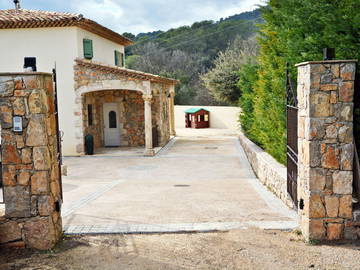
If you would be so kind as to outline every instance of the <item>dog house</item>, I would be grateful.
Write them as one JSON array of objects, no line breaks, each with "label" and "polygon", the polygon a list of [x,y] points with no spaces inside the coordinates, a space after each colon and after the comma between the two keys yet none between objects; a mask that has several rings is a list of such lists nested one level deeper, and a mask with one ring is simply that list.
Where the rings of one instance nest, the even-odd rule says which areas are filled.
[{"label": "dog house", "polygon": [[185,127],[188,128],[209,128],[210,126],[210,113],[208,110],[201,108],[192,108],[185,111]]}]

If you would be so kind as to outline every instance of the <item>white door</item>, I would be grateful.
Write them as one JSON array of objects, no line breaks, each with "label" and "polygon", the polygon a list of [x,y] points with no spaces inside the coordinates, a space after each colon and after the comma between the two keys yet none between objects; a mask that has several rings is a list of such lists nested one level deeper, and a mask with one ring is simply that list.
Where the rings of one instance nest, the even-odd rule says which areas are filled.
[{"label": "white door", "polygon": [[105,146],[120,146],[120,133],[119,120],[118,107],[116,103],[104,103],[103,106],[104,124],[104,142]]}]

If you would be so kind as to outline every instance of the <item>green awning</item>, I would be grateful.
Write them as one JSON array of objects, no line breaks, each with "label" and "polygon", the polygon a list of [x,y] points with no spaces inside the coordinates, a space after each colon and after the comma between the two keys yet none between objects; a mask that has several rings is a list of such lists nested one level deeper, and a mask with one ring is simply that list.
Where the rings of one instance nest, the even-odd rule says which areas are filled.
[{"label": "green awning", "polygon": [[203,108],[191,108],[185,111],[185,113],[187,113],[192,114],[197,112],[201,110],[204,110],[208,112],[210,111]]}]

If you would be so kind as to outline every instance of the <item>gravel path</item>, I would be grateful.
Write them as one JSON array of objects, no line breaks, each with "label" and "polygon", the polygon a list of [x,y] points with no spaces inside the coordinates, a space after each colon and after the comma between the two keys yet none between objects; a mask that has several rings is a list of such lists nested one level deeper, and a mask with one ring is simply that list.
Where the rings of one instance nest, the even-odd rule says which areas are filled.
[{"label": "gravel path", "polygon": [[332,269],[349,269],[353,270],[360,269],[360,243],[341,243],[336,246],[326,245],[310,245],[301,241],[301,237],[293,233],[255,229],[248,229],[218,233],[188,234],[140,235],[124,235],[78,236],[68,237],[53,251],[44,253],[25,250],[0,250],[0,270],[17,269],[29,270],[34,269],[62,269],[66,270],[79,269],[105,270],[132,269],[146,269],[150,270],[169,269],[270,269],[274,270],[289,269]]}]

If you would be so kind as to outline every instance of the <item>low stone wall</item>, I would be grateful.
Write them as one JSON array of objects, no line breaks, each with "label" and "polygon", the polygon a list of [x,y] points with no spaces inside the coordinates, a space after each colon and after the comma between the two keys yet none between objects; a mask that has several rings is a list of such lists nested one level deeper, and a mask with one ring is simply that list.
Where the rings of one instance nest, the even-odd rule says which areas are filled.
[{"label": "low stone wall", "polygon": [[294,205],[287,191],[287,172],[286,167],[277,162],[276,160],[251,141],[242,133],[239,134],[239,140],[243,148],[254,171],[260,181],[265,185],[290,208],[294,208]]}]

